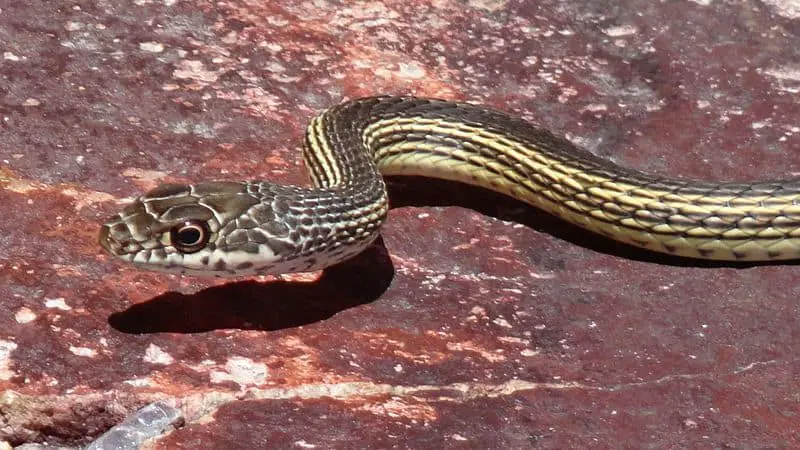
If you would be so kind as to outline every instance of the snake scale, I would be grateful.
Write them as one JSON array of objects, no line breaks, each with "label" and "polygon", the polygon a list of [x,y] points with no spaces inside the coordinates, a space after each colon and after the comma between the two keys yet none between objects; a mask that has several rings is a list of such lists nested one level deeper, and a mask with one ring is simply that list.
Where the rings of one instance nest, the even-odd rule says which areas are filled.
[{"label": "snake scale", "polygon": [[166,184],[145,193],[102,226],[98,243],[112,255],[146,268],[200,275],[229,276],[299,272],[322,269],[356,255],[374,241],[387,214],[388,200],[383,175],[419,175],[463,182],[506,194],[593,232],[624,243],[664,253],[692,258],[738,261],[768,261],[800,258],[800,179],[743,183],[713,183],[661,177],[619,166],[523,120],[495,110],[469,104],[410,97],[383,96],[351,100],[328,109],[312,119],[307,132],[303,155],[315,187],[288,186],[261,181],[215,181],[189,185]]}]

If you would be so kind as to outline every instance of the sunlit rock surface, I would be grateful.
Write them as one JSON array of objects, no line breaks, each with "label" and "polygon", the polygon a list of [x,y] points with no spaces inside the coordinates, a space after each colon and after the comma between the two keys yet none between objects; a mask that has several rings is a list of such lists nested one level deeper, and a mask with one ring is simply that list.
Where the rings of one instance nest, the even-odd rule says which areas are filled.
[{"label": "sunlit rock surface", "polygon": [[385,92],[473,101],[522,115],[619,164],[671,176],[718,180],[773,179],[800,175],[800,13],[795,2],[497,1],[246,2],[163,1],[47,2],[0,2],[0,390],[0,439],[9,444],[85,445],[151,402],[167,400],[180,409],[185,425],[147,444],[154,448],[373,448],[760,447],[799,447],[797,389],[800,370],[799,273],[796,266],[724,267],[639,252],[589,235],[510,199],[462,186],[420,179],[392,181],[392,209],[381,243],[351,262],[323,273],[226,281],[198,279],[139,271],[112,261],[95,244],[99,224],[129,198],[160,183],[242,178],[307,183],[299,149],[305,124],[314,113],[347,98]]}]

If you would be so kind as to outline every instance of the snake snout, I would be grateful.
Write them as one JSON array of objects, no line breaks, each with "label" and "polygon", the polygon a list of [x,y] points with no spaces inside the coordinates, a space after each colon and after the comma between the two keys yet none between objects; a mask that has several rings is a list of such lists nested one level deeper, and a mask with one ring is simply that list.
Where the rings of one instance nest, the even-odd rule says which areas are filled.
[{"label": "snake snout", "polygon": [[101,226],[98,236],[98,243],[105,251],[114,256],[119,256],[127,252],[123,251],[130,240],[130,233],[120,229],[124,227],[119,224],[119,217],[111,219]]},{"label": "snake snout", "polygon": [[[130,252],[131,244],[136,244],[134,240],[128,224],[118,215],[109,218],[101,227],[98,236],[98,243],[105,251],[114,256],[121,256]],[[135,247],[139,248],[138,243]]]},{"label": "snake snout", "polygon": [[99,233],[98,240],[99,245],[108,253],[113,253],[111,248],[111,244],[109,241],[110,232],[110,228],[107,224],[103,224],[101,228]]}]

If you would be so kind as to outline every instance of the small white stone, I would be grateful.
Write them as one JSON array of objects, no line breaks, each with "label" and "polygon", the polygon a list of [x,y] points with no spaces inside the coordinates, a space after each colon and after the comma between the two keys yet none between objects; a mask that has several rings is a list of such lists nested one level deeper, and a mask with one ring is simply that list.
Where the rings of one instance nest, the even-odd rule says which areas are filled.
[{"label": "small white stone", "polygon": [[69,305],[67,305],[63,297],[58,297],[60,298],[55,298],[51,299],[45,298],[45,303],[44,303],[47,308],[53,308],[68,311],[72,309]]},{"label": "small white stone", "polygon": [[148,363],[154,364],[158,364],[167,365],[173,363],[174,359],[173,357],[154,344],[150,344],[145,351],[144,361]]},{"label": "small white stone", "polygon": [[84,24],[79,22],[71,21],[69,22],[68,22],[64,25],[64,29],[68,31],[76,31],[80,30],[84,28]]},{"label": "small white stone", "polygon": [[604,29],[604,33],[607,35],[613,37],[618,37],[632,35],[638,33],[638,27],[631,25],[622,25],[620,26],[616,26]]},{"label": "small white stone", "polygon": [[162,43],[156,42],[142,42],[138,45],[141,50],[153,53],[159,53],[163,52],[165,47]]},{"label": "small white stone", "polygon": [[23,324],[29,323],[36,319],[37,315],[30,309],[26,307],[21,307],[15,314],[15,319],[18,323]]},{"label": "small white stone", "polygon": [[93,349],[89,348],[83,347],[70,346],[69,348],[70,352],[78,356],[90,357],[94,357],[97,355],[97,351]]}]

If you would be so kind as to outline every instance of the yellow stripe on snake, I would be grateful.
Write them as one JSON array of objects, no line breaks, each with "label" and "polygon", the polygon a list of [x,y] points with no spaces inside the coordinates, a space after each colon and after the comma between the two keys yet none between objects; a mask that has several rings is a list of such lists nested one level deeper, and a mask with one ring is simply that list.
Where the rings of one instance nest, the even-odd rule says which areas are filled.
[{"label": "yellow stripe on snake", "polygon": [[284,186],[267,182],[212,181],[191,185],[163,185],[141,196],[101,228],[99,243],[114,256],[151,269],[222,276],[298,272],[322,269],[358,254],[375,240],[388,211],[388,196],[382,175],[417,175],[453,180],[501,192],[588,230],[625,243],[663,253],[701,259],[760,261],[800,259],[800,179],[743,183],[712,183],[660,177],[620,167],[525,121],[502,112],[468,104],[420,98],[387,96],[356,99],[330,108],[311,120],[303,153],[315,187]]}]

